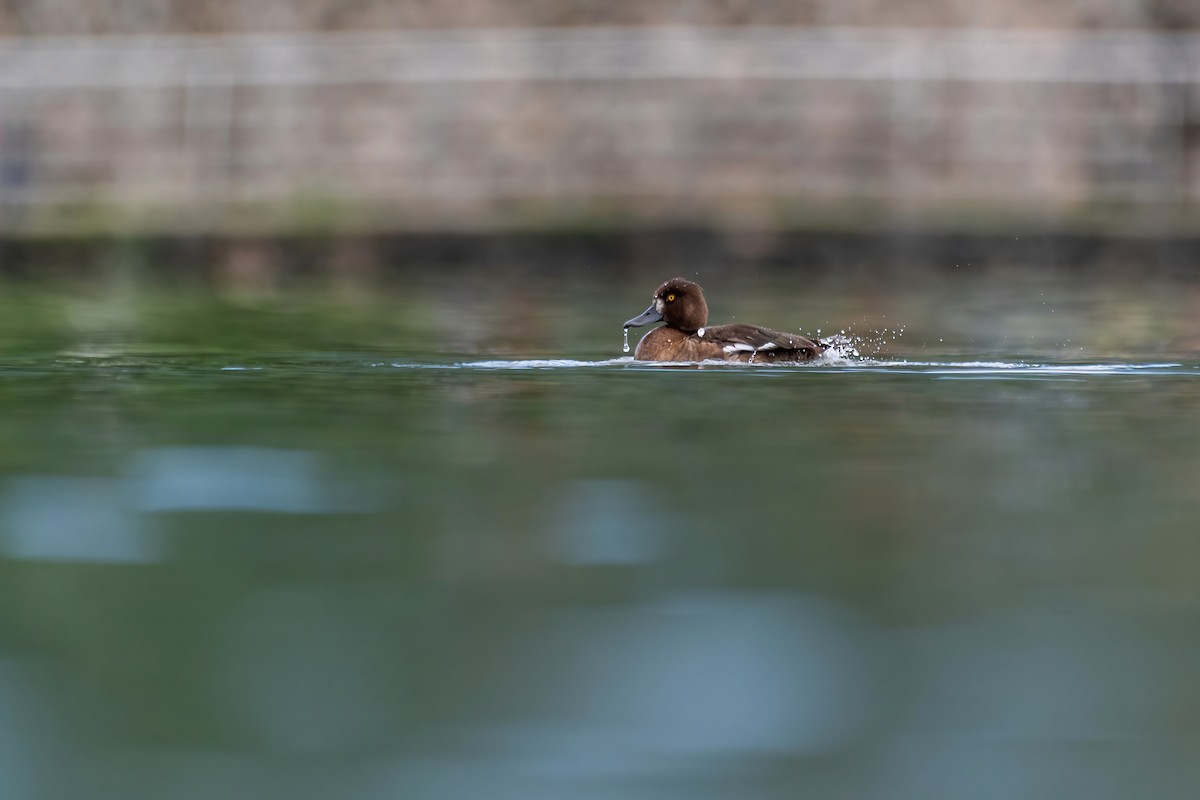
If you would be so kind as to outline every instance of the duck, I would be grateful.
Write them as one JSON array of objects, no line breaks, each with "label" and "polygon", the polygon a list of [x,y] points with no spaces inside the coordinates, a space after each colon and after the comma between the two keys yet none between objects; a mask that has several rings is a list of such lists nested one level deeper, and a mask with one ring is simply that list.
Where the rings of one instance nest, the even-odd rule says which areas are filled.
[{"label": "duck", "polygon": [[625,322],[625,329],[661,322],[665,324],[648,332],[638,344],[633,357],[636,361],[691,362],[714,360],[759,364],[770,363],[794,363],[817,359],[829,346],[825,343],[796,334],[781,332],[749,324],[707,325],[708,309],[703,290],[699,284],[680,276],[666,281],[655,291],[651,305],[641,314]]}]

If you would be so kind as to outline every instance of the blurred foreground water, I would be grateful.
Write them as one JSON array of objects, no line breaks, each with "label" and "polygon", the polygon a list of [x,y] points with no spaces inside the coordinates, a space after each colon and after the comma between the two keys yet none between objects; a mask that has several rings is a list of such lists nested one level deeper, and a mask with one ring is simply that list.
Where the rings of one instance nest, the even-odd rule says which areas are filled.
[{"label": "blurred foreground water", "polygon": [[656,798],[757,797],[956,798],[1190,796],[1200,782],[1200,579],[1200,357],[1200,289],[1188,282],[964,265],[943,275],[879,280],[866,271],[801,274],[703,272],[714,321],[746,321],[810,333],[851,327],[865,357],[791,368],[657,368],[620,360],[620,325],[677,266],[604,276],[567,268],[554,275],[476,270],[282,281],[246,267],[227,280],[171,285],[119,266],[84,281],[6,281],[0,322],[0,798]]}]

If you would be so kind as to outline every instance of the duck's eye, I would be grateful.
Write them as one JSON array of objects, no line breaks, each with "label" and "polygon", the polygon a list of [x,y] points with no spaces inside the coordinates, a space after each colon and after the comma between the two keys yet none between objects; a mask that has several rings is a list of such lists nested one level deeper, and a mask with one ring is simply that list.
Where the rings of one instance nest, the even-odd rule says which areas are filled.
[{"label": "duck's eye", "polygon": [[675,295],[673,294],[668,294],[666,298],[667,302],[673,302],[675,299]]}]

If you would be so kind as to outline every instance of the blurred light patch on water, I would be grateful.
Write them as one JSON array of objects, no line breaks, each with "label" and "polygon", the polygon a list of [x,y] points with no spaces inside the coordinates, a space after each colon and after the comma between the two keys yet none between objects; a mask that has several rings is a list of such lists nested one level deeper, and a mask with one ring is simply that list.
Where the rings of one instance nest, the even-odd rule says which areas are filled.
[{"label": "blurred light patch on water", "polygon": [[31,561],[148,564],[164,560],[164,543],[153,521],[144,515],[163,512],[232,511],[289,514],[328,514],[365,513],[376,506],[364,493],[333,478],[318,453],[245,447],[176,447],[144,450],[132,454],[126,477],[110,478],[51,476],[22,476],[9,478],[0,489],[0,551],[8,558]]},{"label": "blurred light patch on water", "polygon": [[519,660],[506,671],[513,683],[502,690],[530,698],[521,716],[480,729],[484,739],[537,772],[593,774],[656,773],[683,759],[798,753],[833,753],[853,742],[869,718],[875,685],[868,656],[868,630],[852,614],[829,601],[800,596],[718,594],[670,595],[653,604],[616,609],[562,609],[532,622],[528,634],[512,654]]},{"label": "blurred light patch on water", "polygon": [[549,547],[563,563],[582,566],[648,564],[663,556],[673,519],[660,510],[653,496],[641,485],[632,480],[578,480],[555,494],[557,498],[549,529]]},{"label": "blurred light patch on water", "polygon": [[130,503],[124,482],[117,479],[70,477],[28,476],[8,479],[0,492],[0,523],[4,532],[0,544],[6,557],[19,560],[45,561],[146,564],[159,561],[163,558],[162,545],[147,521],[135,513]]},{"label": "blurred light patch on water", "polygon": [[133,492],[139,510],[154,512],[229,510],[300,514],[349,513],[370,509],[364,498],[337,491],[337,485],[324,470],[319,455],[311,452],[253,447],[171,447],[143,450],[133,456],[130,472]]},{"label": "blurred light patch on water", "polygon": [[47,699],[29,664],[0,657],[0,786],[0,797],[13,800],[24,800],[50,796],[69,788],[70,779],[54,768],[67,753],[62,738],[64,732],[53,724],[53,712],[47,705]]},{"label": "blurred light patch on water", "polygon": [[1124,620],[1107,619],[1099,610],[1080,603],[1048,600],[1000,615],[952,625],[909,631],[904,635],[913,655],[913,674],[917,679],[909,699],[912,724],[931,733],[996,744],[1024,742],[1121,744],[1145,741],[1169,723],[1176,702],[1166,687],[1185,677],[1170,666],[1169,647]]}]

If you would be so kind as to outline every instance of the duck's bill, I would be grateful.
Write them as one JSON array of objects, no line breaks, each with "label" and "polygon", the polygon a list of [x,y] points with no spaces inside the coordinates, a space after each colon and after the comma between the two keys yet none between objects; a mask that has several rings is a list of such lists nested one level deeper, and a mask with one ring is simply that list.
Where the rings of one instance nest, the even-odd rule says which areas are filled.
[{"label": "duck's bill", "polygon": [[625,322],[623,328],[638,327],[661,321],[663,318],[662,314],[656,309],[656,304],[652,304],[647,310],[640,315]]}]

